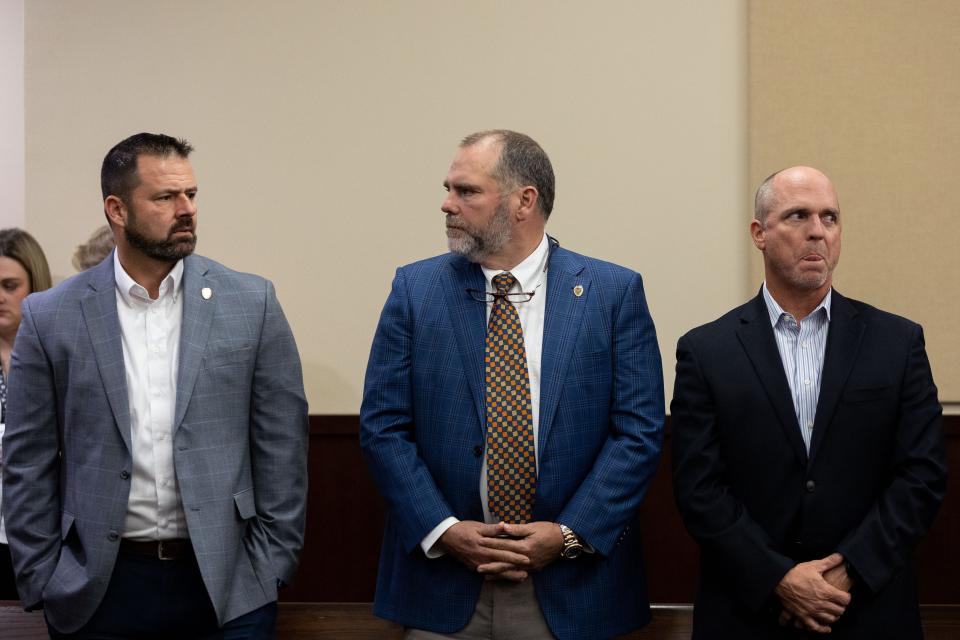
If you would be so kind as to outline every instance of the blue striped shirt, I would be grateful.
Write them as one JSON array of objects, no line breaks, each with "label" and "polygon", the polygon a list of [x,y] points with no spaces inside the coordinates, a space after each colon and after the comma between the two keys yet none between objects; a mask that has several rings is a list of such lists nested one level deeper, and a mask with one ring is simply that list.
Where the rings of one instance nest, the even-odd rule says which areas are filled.
[{"label": "blue striped shirt", "polygon": [[829,326],[832,288],[825,296],[818,306],[806,317],[798,323],[792,315],[784,311],[771,295],[764,282],[762,290],[776,342],[791,393],[796,415],[806,449],[809,454],[820,388],[825,349]]}]

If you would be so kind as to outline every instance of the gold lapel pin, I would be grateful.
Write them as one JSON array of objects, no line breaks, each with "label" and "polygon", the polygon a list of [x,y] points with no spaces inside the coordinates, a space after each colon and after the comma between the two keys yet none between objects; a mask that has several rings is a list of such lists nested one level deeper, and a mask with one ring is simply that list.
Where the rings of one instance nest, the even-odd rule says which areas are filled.
[{"label": "gold lapel pin", "polygon": [[212,289],[208,287],[205,287],[201,289],[201,295],[203,299],[208,300],[212,298],[213,294]]},{"label": "gold lapel pin", "polygon": [[582,285],[578,284],[573,288],[573,292],[576,297],[581,297],[584,291],[584,289]]}]

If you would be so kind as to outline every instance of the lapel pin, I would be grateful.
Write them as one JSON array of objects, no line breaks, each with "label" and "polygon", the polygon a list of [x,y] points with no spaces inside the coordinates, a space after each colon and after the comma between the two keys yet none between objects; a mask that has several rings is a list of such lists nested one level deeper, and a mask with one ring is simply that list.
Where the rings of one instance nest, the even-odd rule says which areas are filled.
[{"label": "lapel pin", "polygon": [[581,297],[584,291],[584,289],[582,285],[578,284],[578,285],[574,286],[573,291],[574,295],[577,297]]},{"label": "lapel pin", "polygon": [[211,299],[213,294],[212,289],[208,287],[205,287],[201,289],[201,295],[203,299],[207,300]]}]

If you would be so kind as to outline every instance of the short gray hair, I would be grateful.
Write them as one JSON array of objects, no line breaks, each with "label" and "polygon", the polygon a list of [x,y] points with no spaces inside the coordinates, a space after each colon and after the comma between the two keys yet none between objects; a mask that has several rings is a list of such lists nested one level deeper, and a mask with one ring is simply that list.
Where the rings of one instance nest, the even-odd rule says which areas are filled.
[{"label": "short gray hair", "polygon": [[548,219],[552,211],[555,194],[555,178],[552,166],[548,156],[539,144],[527,135],[509,130],[499,129],[478,132],[469,135],[462,140],[460,148],[470,147],[488,138],[495,138],[501,145],[500,155],[497,164],[490,174],[504,190],[520,186],[533,185],[538,191],[538,205],[544,218]]},{"label": "short gray hair", "polygon": [[768,176],[760,185],[756,192],[755,199],[754,216],[761,224],[765,224],[765,220],[771,209],[775,206],[776,196],[772,185],[773,179],[783,171],[783,168]]}]

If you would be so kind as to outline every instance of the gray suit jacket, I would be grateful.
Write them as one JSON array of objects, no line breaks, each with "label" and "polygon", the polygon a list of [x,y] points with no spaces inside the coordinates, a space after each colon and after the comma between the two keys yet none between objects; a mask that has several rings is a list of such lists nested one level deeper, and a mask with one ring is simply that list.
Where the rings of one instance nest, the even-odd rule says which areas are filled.
[{"label": "gray suit jacket", "polygon": [[[182,324],[173,439],[175,467],[190,538],[209,594],[221,624],[276,599],[277,580],[291,581],[302,545],[306,497],[307,409],[297,348],[271,283],[257,276],[235,272],[199,255],[184,259]],[[115,563],[130,490],[131,457],[129,409],[112,258],[50,290],[27,297],[11,362],[7,427],[3,442],[3,510],[20,593],[27,610],[43,606],[50,622],[61,632],[74,632],[90,618],[103,597]],[[208,300],[200,294],[205,287],[213,292]]]}]

